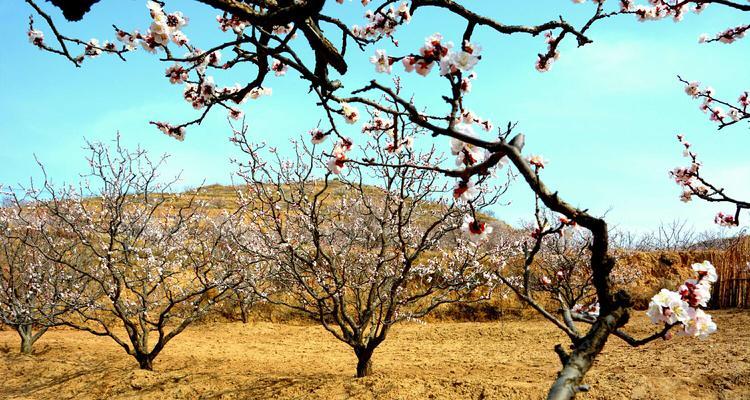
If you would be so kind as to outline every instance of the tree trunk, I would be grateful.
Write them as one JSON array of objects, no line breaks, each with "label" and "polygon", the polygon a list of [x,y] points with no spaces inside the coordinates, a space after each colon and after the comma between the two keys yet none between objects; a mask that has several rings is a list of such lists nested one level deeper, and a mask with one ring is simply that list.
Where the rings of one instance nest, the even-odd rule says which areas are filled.
[{"label": "tree trunk", "polygon": [[[571,354],[560,356],[565,358],[563,367],[548,394],[547,400],[567,400],[574,399],[577,393],[588,390],[588,386],[582,385],[583,378],[592,366],[595,359],[604,347],[611,332],[621,326],[628,320],[627,308],[621,307],[616,309],[610,314],[596,321],[591,327],[588,333]],[[558,354],[563,351],[560,347]]]},{"label": "tree trunk", "polygon": [[21,339],[20,350],[21,354],[32,354],[33,346],[35,339],[33,334],[31,325],[18,325],[16,329]]},{"label": "tree trunk", "polygon": [[248,320],[248,311],[247,306],[240,303],[241,320],[243,324],[247,324]]},{"label": "tree trunk", "polygon": [[151,371],[153,370],[153,359],[154,358],[149,355],[142,354],[140,355],[136,355],[136,360],[138,361],[140,369]]},{"label": "tree trunk", "polygon": [[368,376],[372,374],[372,362],[371,358],[375,349],[362,348],[354,349],[358,359],[357,368],[357,378],[360,378]]}]

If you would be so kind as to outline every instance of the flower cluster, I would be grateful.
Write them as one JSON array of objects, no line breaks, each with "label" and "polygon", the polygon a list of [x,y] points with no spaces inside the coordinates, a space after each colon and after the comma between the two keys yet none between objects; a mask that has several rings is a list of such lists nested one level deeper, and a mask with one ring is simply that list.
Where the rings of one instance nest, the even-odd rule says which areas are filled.
[{"label": "flower cluster", "polygon": [[548,46],[547,52],[544,54],[539,54],[535,67],[539,72],[546,72],[550,70],[553,62],[559,59],[560,55],[556,48],[559,41],[559,37],[555,37],[552,32],[549,31],[545,33],[545,41]]},{"label": "flower cluster", "polygon": [[457,124],[463,123],[469,125],[474,124],[478,124],[483,130],[488,132],[492,130],[493,125],[490,120],[485,120],[479,117],[473,112],[467,109],[462,109],[460,117],[453,121]]},{"label": "flower cluster", "polygon": [[681,2],[675,2],[671,0],[648,0],[649,5],[645,5],[635,4],[635,0],[621,0],[621,11],[634,14],[640,22],[659,20],[671,17],[676,23],[683,19],[685,14],[691,11],[697,14],[703,11],[709,3],[696,2],[693,6],[688,1]]},{"label": "flower cluster", "polygon": [[348,138],[343,138],[335,145],[330,158],[327,164],[327,167],[329,171],[337,175],[341,174],[346,167],[347,157],[347,153],[351,150],[353,146],[353,142]]},{"label": "flower cluster", "polygon": [[669,176],[683,189],[679,199],[684,202],[690,202],[693,195],[706,195],[708,192],[708,188],[700,182],[699,175],[701,165],[697,158],[697,154],[691,151],[691,144],[685,140],[684,135],[677,135],[677,138],[684,148],[682,155],[691,159],[691,163],[689,167],[678,167],[669,172]]},{"label": "flower cluster", "polygon": [[[290,23],[286,25],[281,25],[275,26],[273,27],[272,32],[276,35],[280,36],[287,35],[293,31],[294,25],[293,23]],[[296,38],[296,34],[294,34],[291,38],[291,39],[295,39]]]},{"label": "flower cluster", "polygon": [[[481,118],[471,111],[467,109],[461,109],[461,113],[452,121],[451,128],[456,134],[450,141],[451,154],[455,156],[455,165],[460,168],[468,168],[473,167],[485,161],[490,153],[487,150],[479,146],[472,144],[470,139],[476,137],[473,125],[475,124],[479,125],[483,131],[491,131],[493,127],[492,122]],[[493,165],[493,171],[504,167],[509,161],[507,157],[503,157]],[[459,198],[461,194],[460,192],[457,198]]]},{"label": "flower cluster", "polygon": [[705,313],[700,307],[706,307],[710,298],[711,285],[716,282],[718,277],[714,266],[708,260],[701,263],[692,264],[692,268],[696,274],[695,278],[688,280],[675,291],[663,289],[652,298],[647,313],[653,324],[663,323],[672,326],[681,324],[684,328],[679,334],[703,339],[717,330],[716,324],[712,321],[711,316]]},{"label": "flower cluster", "polygon": [[86,45],[84,49],[84,55],[93,58],[97,57],[102,54],[105,48],[108,51],[115,51],[115,45],[109,41],[105,41],[101,46],[98,39],[92,38]]},{"label": "flower cluster", "polygon": [[440,60],[440,75],[444,76],[447,75],[454,74],[460,71],[463,72],[471,71],[481,58],[479,54],[481,50],[481,47],[468,41],[464,41],[462,48],[458,51],[449,51],[447,55]]},{"label": "flower cluster", "polygon": [[[76,43],[84,44],[84,53],[74,58],[74,62],[79,63],[83,61],[85,57],[94,58],[99,56],[104,52],[118,53],[118,49],[116,48],[115,44],[105,40],[101,45],[98,40],[99,39],[92,38],[87,43],[76,39]],[[34,21],[31,16],[29,19],[29,27],[27,34],[30,43],[41,49],[44,49],[50,51],[56,51],[49,49],[44,41],[44,34],[42,31],[34,29]]]},{"label": "flower cluster", "polygon": [[199,84],[189,83],[184,86],[183,98],[192,105],[194,109],[201,109],[211,102],[217,94],[216,86],[213,77],[209,76],[204,78]]},{"label": "flower cluster", "polygon": [[[368,21],[366,25],[362,27],[357,25],[353,26],[351,30],[354,35],[360,38],[369,38],[390,37],[398,26],[405,23],[409,23],[411,19],[411,13],[408,3],[403,2],[396,8],[390,6],[385,10],[381,10],[375,11],[367,10],[364,16]],[[363,5],[367,5],[368,1],[362,1]]]},{"label": "flower cluster", "polygon": [[174,126],[166,122],[161,122],[158,121],[150,123],[154,125],[161,131],[165,134],[178,140],[183,142],[186,132],[184,126]]},{"label": "flower cluster", "polygon": [[[205,74],[209,67],[223,69],[227,68],[227,64],[222,64],[222,56],[219,50],[205,52],[198,48],[190,45],[187,36],[180,30],[188,24],[188,19],[180,12],[166,13],[159,2],[146,1],[152,21],[147,31],[141,34],[138,30],[129,32],[116,28],[116,39],[124,45],[119,51],[114,44],[106,41],[101,45],[97,39],[91,39],[85,46],[85,56],[95,57],[104,52],[119,53],[134,50],[139,46],[152,54],[161,48],[167,52],[168,58],[173,58],[167,47],[170,42],[187,49],[185,56],[166,69],[165,75],[172,84],[184,84],[183,97],[196,110],[220,104],[228,110],[228,117],[237,120],[243,116],[243,112],[236,108],[226,105],[225,101],[230,100],[239,105],[250,99],[254,99],[272,94],[271,89],[263,86],[251,87],[241,87],[238,83],[231,87],[217,87],[212,76]],[[221,30],[226,31],[230,29],[239,34],[248,24],[236,17],[225,15],[217,17]],[[179,130],[166,123],[153,123],[163,132],[181,140],[184,136],[184,123]],[[288,66],[276,60],[270,68],[278,77],[286,73]],[[44,35],[38,31],[29,31],[29,37],[32,42],[41,45]],[[288,34],[294,25],[290,25],[274,27],[273,32],[277,34]],[[197,80],[190,80],[190,74],[193,70],[197,75]],[[193,122],[199,122],[202,118]]]},{"label": "flower cluster", "polygon": [[362,132],[366,134],[373,135],[377,133],[384,133],[390,136],[395,136],[395,126],[393,121],[382,117],[379,112],[375,112],[370,121],[362,125]]},{"label": "flower cluster", "polygon": [[439,62],[443,58],[447,56],[452,46],[452,42],[443,43],[442,35],[436,33],[426,39],[424,44],[419,51],[419,55],[414,55],[403,58],[402,62],[405,68],[406,72],[416,71],[419,75],[426,76],[430,72],[435,62]]},{"label": "flower cluster", "polygon": [[[451,76],[466,72],[472,71],[481,58],[480,53],[482,47],[465,40],[460,49],[454,51],[452,42],[443,42],[442,34],[436,33],[426,39],[424,44],[419,50],[418,54],[406,56],[402,60],[406,72],[416,71],[420,75],[425,76],[429,74],[435,64],[440,64],[440,76]],[[470,80],[476,76],[468,76],[461,79],[461,88],[463,92],[468,92],[471,88]]]},{"label": "flower cluster", "polygon": [[[247,101],[247,99],[257,99],[262,96],[268,96],[272,94],[271,88],[256,87],[249,89],[243,88],[239,86],[217,88],[212,77],[208,76],[198,83],[186,83],[184,87],[183,98],[197,110],[213,104],[222,99],[230,99],[237,104],[241,104]],[[230,118],[238,119],[237,115],[233,115],[232,110],[237,110],[230,108]]]},{"label": "flower cluster", "polygon": [[167,13],[163,10],[161,4],[154,1],[148,1],[147,6],[150,12],[152,22],[149,28],[145,34],[140,34],[136,32],[128,35],[118,34],[118,38],[125,36],[140,40],[141,47],[148,52],[155,53],[157,48],[164,48],[168,45],[170,41],[179,46],[184,46],[189,42],[188,38],[180,29],[188,24],[188,19],[181,12]]},{"label": "flower cluster", "polygon": [[29,40],[29,42],[38,47],[42,47],[44,42],[44,35],[42,31],[33,29],[29,29],[27,33]]},{"label": "flower cluster", "polygon": [[[700,174],[701,163],[698,161],[697,154],[691,150],[691,144],[685,140],[683,135],[677,135],[678,139],[684,148],[683,155],[691,160],[690,167],[678,167],[669,172],[670,177],[683,189],[679,199],[684,202],[691,202],[693,195],[707,200],[718,199],[731,203],[737,203],[735,200],[725,196],[722,191],[716,188],[704,179]],[[714,222],[720,226],[731,227],[736,227],[739,223],[736,215],[720,212],[714,217]]]},{"label": "flower cluster", "polygon": [[[726,125],[740,120],[750,116],[747,111],[748,103],[748,96],[746,91],[738,97],[738,105],[731,104],[717,100],[714,96],[715,92],[713,88],[709,87],[701,91],[697,82],[690,82],[686,88],[686,92],[694,98],[703,97],[704,100],[700,107],[701,110],[709,115],[709,119],[722,125]],[[721,107],[715,104],[720,103],[728,107],[726,111]]]},{"label": "flower cluster", "polygon": [[[708,87],[701,89],[699,82],[691,82],[683,81],[685,84],[685,93],[694,98],[703,98],[703,103],[699,106],[703,112],[708,114],[710,120],[719,123],[722,127],[728,125],[746,118],[750,118],[750,114],[748,111],[748,106],[750,102],[747,90],[739,96],[736,104],[732,104],[727,101],[718,100],[715,96],[714,88]],[[727,110],[716,104],[721,104],[728,108]]]},{"label": "flower cluster", "polygon": [[718,212],[714,219],[715,223],[721,226],[728,227],[733,227],[738,225],[738,222],[734,215],[726,214],[722,212]]},{"label": "flower cluster", "polygon": [[244,30],[248,24],[248,22],[239,18],[239,17],[225,13],[222,15],[216,17],[220,30],[224,32],[231,30],[237,34],[241,34]]},{"label": "flower cluster", "polygon": [[169,80],[173,84],[180,84],[185,82],[188,78],[188,71],[181,65],[177,63],[167,68],[165,75]]},{"label": "flower cluster", "polygon": [[699,42],[702,43],[714,42],[717,41],[722,43],[729,44],[733,43],[738,40],[744,38],[745,34],[750,30],[750,25],[744,25],[731,28],[729,28],[724,31],[719,33],[712,38],[711,38],[706,34],[702,34],[699,38]]},{"label": "flower cluster", "polygon": [[[649,5],[637,5],[635,0],[620,0],[621,6],[621,12],[634,14],[640,22],[659,20],[671,17],[676,22],[680,22],[688,12],[692,12],[699,15],[712,2],[704,1],[684,1],[662,0],[648,0]],[[699,36],[699,43],[718,42],[730,44],[744,37],[750,29],[750,25],[739,25],[739,26],[728,28],[712,37],[704,33]],[[585,0],[574,0],[578,4]]]},{"label": "flower cluster", "polygon": [[125,49],[131,51],[136,49],[141,37],[140,33],[137,30],[130,33],[116,28],[115,33],[116,40],[122,43]]}]

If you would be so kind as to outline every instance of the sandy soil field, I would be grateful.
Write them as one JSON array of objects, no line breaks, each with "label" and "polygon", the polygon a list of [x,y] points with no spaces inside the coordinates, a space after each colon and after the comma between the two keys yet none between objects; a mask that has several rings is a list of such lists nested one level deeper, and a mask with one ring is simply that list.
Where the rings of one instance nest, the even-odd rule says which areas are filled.
[{"label": "sandy soil field", "polygon": [[[155,372],[144,371],[111,340],[76,331],[62,330],[49,332],[36,345],[37,355],[19,356],[15,332],[0,332],[0,398],[5,399],[272,399],[540,399],[554,376],[559,364],[551,348],[563,338],[545,321],[506,321],[489,323],[457,323],[409,324],[399,326],[374,355],[374,377],[354,379],[355,357],[348,347],[317,326],[286,325],[269,323],[196,325],[172,341],[155,362]],[[592,391],[579,397],[585,399],[750,399],[750,312],[721,311],[713,313],[720,331],[706,341],[678,337],[668,342],[659,341],[638,349],[630,349],[617,339],[612,339],[587,379]],[[646,334],[650,328],[644,316],[638,316],[628,329],[635,334]]]}]

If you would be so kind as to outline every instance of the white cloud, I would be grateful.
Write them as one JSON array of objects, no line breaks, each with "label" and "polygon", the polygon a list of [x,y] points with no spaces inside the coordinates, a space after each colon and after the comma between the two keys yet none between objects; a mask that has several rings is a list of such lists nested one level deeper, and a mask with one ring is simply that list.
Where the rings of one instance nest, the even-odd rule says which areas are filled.
[{"label": "white cloud", "polygon": [[651,91],[668,89],[674,86],[674,78],[685,61],[685,57],[673,47],[661,43],[656,41],[648,42],[629,40],[608,41],[600,38],[595,44],[565,52],[558,66],[565,78],[581,83],[583,88],[606,88],[608,94],[637,93],[645,93]]}]

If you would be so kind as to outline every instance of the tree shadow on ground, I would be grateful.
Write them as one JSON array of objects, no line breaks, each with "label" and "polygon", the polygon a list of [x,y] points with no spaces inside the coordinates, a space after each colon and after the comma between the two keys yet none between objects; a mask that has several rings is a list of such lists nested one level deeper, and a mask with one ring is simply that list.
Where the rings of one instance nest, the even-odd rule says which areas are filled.
[{"label": "tree shadow on ground", "polygon": [[33,398],[35,393],[53,388],[64,384],[75,379],[102,372],[107,367],[104,362],[81,370],[65,372],[41,382],[37,381],[29,385],[25,385],[21,387],[13,388],[3,385],[0,391],[0,398],[23,397],[28,397]]}]

